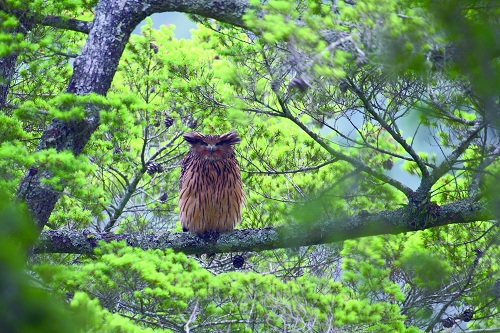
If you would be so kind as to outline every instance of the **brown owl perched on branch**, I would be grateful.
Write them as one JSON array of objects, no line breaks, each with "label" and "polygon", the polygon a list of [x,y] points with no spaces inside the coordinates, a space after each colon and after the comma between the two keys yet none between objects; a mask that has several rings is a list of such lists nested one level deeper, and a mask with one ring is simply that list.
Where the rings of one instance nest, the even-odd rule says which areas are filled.
[{"label": "brown owl perched on branch", "polygon": [[236,132],[231,131],[221,135],[205,135],[195,132],[186,133],[183,138],[191,145],[190,150],[183,160],[181,169],[179,202],[180,212],[180,219],[183,231],[189,231],[201,235],[207,232],[223,232],[233,230],[236,224],[241,222],[241,208],[245,199],[238,162],[235,157],[233,146],[242,141]]}]

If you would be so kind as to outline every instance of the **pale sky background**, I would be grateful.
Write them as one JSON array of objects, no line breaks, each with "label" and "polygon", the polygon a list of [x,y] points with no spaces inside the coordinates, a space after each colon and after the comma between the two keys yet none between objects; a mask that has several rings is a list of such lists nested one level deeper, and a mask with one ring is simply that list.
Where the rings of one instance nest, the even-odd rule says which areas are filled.
[{"label": "pale sky background", "polygon": [[[153,28],[158,29],[162,25],[175,25],[175,37],[179,39],[187,39],[191,38],[190,30],[197,28],[196,24],[191,21],[184,13],[172,12],[166,12],[164,13],[159,13],[151,15],[150,17],[153,23]],[[140,27],[145,23],[141,22],[136,28],[133,32],[137,34],[140,32]]]}]

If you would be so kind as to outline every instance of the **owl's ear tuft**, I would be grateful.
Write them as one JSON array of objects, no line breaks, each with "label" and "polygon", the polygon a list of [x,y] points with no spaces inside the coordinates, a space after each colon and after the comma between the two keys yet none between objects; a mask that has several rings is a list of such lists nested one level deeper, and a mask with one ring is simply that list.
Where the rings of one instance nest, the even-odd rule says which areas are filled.
[{"label": "owl's ear tuft", "polygon": [[190,132],[183,135],[185,141],[191,144],[195,144],[203,140],[203,136],[200,133],[196,132]]},{"label": "owl's ear tuft", "polygon": [[222,143],[222,141],[228,144],[232,145],[237,144],[240,142],[241,142],[241,138],[239,136],[235,131],[231,130],[230,132],[225,133],[220,136],[220,140]]}]

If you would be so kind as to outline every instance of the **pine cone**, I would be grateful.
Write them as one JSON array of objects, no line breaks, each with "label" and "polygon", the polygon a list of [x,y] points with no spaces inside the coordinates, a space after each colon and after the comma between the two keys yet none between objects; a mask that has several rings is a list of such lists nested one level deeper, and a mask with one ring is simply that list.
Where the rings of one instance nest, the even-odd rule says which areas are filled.
[{"label": "pine cone", "polygon": [[342,94],[346,93],[347,89],[348,91],[349,85],[346,81],[342,81],[339,86],[339,89]]},{"label": "pine cone", "polygon": [[168,198],[168,194],[167,193],[163,193],[159,198],[159,201],[162,203],[166,202]]},{"label": "pine cone", "polygon": [[150,49],[152,49],[155,54],[158,53],[159,49],[158,46],[153,43],[150,43]]},{"label": "pine cone", "polygon": [[461,319],[465,322],[468,322],[472,320],[473,318],[473,310],[471,309],[467,309],[461,314],[460,319]]},{"label": "pine cone", "polygon": [[239,255],[235,255],[233,259],[233,266],[236,268],[241,268],[243,265],[245,261],[243,256]]},{"label": "pine cone", "polygon": [[160,164],[155,162],[152,162],[147,165],[147,172],[149,175],[153,175],[155,173],[160,173],[164,171],[164,168]]},{"label": "pine cone", "polygon": [[174,123],[174,121],[172,117],[168,116],[167,115],[164,121],[164,123],[167,128],[171,127]]},{"label": "pine cone", "polygon": [[448,317],[447,319],[443,320],[442,325],[443,323],[443,327],[448,328],[450,328],[454,326],[455,325],[455,321],[454,318]]},{"label": "pine cone", "polygon": [[394,164],[392,160],[390,159],[385,160],[382,164],[382,165],[385,170],[391,170]]}]

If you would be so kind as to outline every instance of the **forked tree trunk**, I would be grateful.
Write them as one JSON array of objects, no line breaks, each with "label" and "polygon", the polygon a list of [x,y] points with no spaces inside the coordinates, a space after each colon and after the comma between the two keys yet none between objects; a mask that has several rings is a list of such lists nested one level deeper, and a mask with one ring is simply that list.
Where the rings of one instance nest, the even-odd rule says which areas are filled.
[{"label": "forked tree trunk", "polygon": [[[138,1],[99,1],[95,9],[95,17],[86,43],[81,53],[75,60],[73,74],[66,91],[78,95],[93,93],[105,95],[110,86],[118,65],[119,60],[131,33],[137,24],[147,15],[142,13]],[[50,126],[44,132],[40,140],[37,150],[54,148],[58,151],[69,150],[75,155],[80,154],[93,133],[99,125],[99,109],[90,103],[85,109],[85,117],[81,120],[65,121],[53,120]],[[25,201],[30,212],[40,231],[44,227],[61,193],[50,186],[42,184],[40,180],[50,176],[50,171],[38,166],[33,166],[28,171],[19,186],[17,195],[18,199]]]}]

